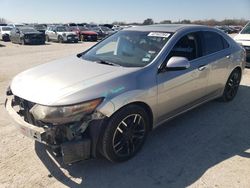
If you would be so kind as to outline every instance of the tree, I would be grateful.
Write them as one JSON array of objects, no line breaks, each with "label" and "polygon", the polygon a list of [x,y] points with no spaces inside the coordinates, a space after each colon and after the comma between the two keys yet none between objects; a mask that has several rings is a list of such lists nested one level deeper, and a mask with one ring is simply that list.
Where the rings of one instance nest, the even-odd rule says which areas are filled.
[{"label": "tree", "polygon": [[111,24],[116,25],[126,25],[126,22],[123,22],[115,21]]},{"label": "tree", "polygon": [[150,25],[154,24],[154,23],[153,19],[149,18],[148,17],[145,21],[144,19],[143,25]]},{"label": "tree", "polygon": [[0,24],[6,24],[7,23],[6,19],[2,18],[0,18]]},{"label": "tree", "polygon": [[171,24],[172,23],[171,20],[164,20],[159,23],[161,24]]},{"label": "tree", "polygon": [[179,23],[184,24],[191,24],[191,21],[189,20],[183,20]]}]

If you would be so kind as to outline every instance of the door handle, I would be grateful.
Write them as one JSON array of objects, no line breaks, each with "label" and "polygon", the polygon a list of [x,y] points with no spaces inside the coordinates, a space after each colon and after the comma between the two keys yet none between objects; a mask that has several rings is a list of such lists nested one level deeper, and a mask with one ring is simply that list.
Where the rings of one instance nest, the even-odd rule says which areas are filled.
[{"label": "door handle", "polygon": [[205,70],[207,68],[206,65],[202,65],[200,66],[199,66],[198,70],[201,71]]}]

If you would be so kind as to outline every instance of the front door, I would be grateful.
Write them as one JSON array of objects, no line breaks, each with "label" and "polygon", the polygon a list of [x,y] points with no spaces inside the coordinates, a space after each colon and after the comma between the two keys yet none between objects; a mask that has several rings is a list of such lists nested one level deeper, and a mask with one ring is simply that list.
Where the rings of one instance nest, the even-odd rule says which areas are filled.
[{"label": "front door", "polygon": [[169,54],[165,62],[166,62],[172,57],[185,57],[189,60],[190,64],[190,68],[183,70],[175,70],[167,71],[159,73],[157,77],[158,87],[158,123],[159,123],[173,116],[199,102],[206,94],[206,90],[208,78],[209,69],[200,58],[202,52],[201,51],[200,33],[191,33],[184,36],[178,41]]}]

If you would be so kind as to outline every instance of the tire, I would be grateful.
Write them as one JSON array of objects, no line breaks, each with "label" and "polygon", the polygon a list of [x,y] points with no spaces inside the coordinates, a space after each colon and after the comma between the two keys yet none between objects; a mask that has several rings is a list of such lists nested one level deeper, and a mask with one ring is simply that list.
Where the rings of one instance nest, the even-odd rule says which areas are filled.
[{"label": "tire", "polygon": [[84,35],[80,35],[80,41],[83,41],[81,42],[85,41],[85,39]]},{"label": "tire", "polygon": [[102,151],[101,152],[105,158],[113,162],[122,162],[128,160],[138,153],[142,147],[144,143],[148,133],[149,129],[149,120],[148,116],[146,112],[142,107],[135,105],[131,105],[126,107],[125,107],[120,110],[111,116],[105,129],[103,135],[101,143],[102,147],[101,146]]},{"label": "tire", "polygon": [[22,38],[20,39],[21,45],[25,45],[25,40]]},{"label": "tire", "polygon": [[58,36],[58,41],[59,43],[63,43],[63,38],[60,36]]},{"label": "tire", "polygon": [[46,42],[50,42],[50,40],[48,35],[46,35]]},{"label": "tire", "polygon": [[78,40],[75,40],[74,43],[78,43]]},{"label": "tire", "polygon": [[225,86],[223,94],[219,99],[219,101],[225,102],[229,102],[232,101],[235,97],[237,93],[240,83],[241,79],[241,70],[237,68],[238,69],[234,69],[232,73],[230,75]]}]

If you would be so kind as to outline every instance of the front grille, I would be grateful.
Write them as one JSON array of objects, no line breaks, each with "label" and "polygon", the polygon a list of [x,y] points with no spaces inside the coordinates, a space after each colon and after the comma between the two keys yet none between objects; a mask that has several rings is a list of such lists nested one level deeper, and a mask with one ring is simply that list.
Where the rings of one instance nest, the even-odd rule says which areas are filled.
[{"label": "front grille", "polygon": [[75,38],[77,36],[73,35],[67,35],[68,38]]},{"label": "front grille", "polygon": [[97,40],[97,35],[95,34],[83,34],[84,39],[86,39],[89,40],[87,39],[92,40]]},{"label": "front grille", "polygon": [[35,40],[43,38],[42,37],[42,35],[38,34],[30,34],[25,36],[27,37],[26,38],[32,39]]}]

